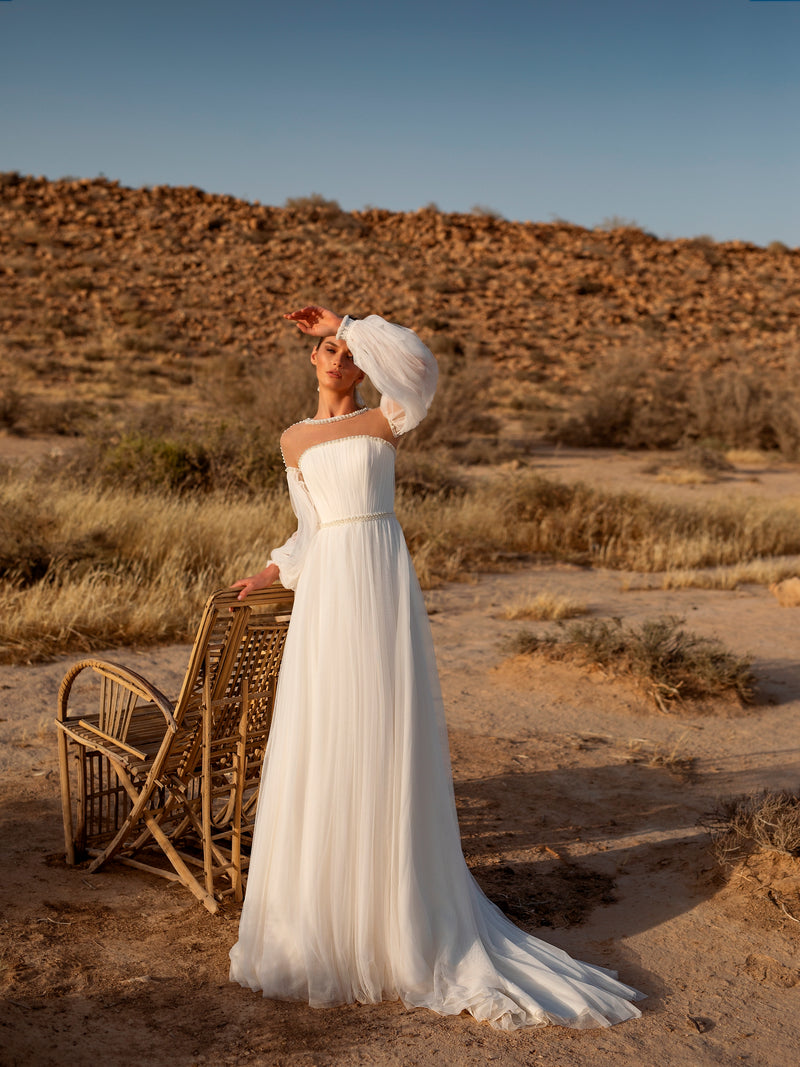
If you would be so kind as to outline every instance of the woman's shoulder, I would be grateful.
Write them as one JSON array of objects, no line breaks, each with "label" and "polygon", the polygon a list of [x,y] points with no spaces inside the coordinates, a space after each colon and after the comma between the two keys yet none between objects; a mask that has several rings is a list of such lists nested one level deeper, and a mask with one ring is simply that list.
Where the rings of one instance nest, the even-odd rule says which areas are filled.
[{"label": "woman's shoulder", "polygon": [[306,420],[293,424],[283,430],[280,439],[281,447],[296,440],[302,439],[307,430],[309,424]]},{"label": "woman's shoulder", "polygon": [[280,448],[287,467],[296,466],[297,459],[304,447],[304,443],[308,438],[310,425],[306,420],[291,425],[284,430],[280,438]]}]

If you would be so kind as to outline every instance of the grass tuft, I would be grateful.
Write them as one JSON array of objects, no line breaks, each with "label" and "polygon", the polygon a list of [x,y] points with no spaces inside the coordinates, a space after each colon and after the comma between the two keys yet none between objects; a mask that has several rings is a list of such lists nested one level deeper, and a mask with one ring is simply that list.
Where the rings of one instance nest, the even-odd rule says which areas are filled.
[{"label": "grass tuft", "polygon": [[684,781],[691,781],[695,779],[697,757],[687,754],[683,748],[683,741],[687,735],[683,734],[675,743],[669,746],[654,745],[645,739],[638,738],[630,740],[628,744],[628,763],[643,763],[651,767],[660,767]]},{"label": "grass tuft", "polygon": [[694,634],[682,628],[685,620],[672,616],[644,621],[640,627],[625,627],[620,620],[590,620],[569,624],[560,638],[552,635],[544,637],[528,632],[519,633],[506,647],[514,654],[540,652],[552,658],[569,658],[631,676],[642,684],[659,707],[666,711],[669,704],[682,699],[699,699],[734,693],[744,702],[752,698],[754,679],[749,660],[728,651],[719,641]]},{"label": "grass tuft", "polygon": [[545,590],[534,596],[521,596],[512,601],[501,613],[502,617],[509,620],[527,619],[540,620],[560,620],[577,617],[586,613],[587,608],[585,603],[565,595],[558,594]]}]

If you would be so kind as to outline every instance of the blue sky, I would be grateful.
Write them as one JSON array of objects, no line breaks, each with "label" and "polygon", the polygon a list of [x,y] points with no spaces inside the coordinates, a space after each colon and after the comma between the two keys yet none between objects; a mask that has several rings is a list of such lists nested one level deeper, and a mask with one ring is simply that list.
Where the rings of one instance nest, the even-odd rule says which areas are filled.
[{"label": "blue sky", "polygon": [[696,236],[800,245],[800,0],[478,0],[383,3],[379,0],[306,0],[301,5],[261,0],[140,0],[0,0],[0,169],[52,177],[105,175],[126,185],[187,184],[273,204],[316,191],[350,209],[371,205],[410,211],[432,202],[450,212],[485,205],[512,219],[548,221],[558,216],[589,227],[616,215],[663,236]]}]

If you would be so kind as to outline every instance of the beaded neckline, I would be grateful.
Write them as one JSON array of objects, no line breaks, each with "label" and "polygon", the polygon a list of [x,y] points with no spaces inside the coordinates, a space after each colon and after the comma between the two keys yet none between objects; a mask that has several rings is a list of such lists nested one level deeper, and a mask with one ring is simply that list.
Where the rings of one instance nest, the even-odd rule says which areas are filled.
[{"label": "beaded neckline", "polygon": [[304,424],[314,423],[315,424],[326,424],[341,421],[352,418],[365,412],[370,410],[366,405],[354,411],[340,415],[318,419],[313,417],[302,420]]}]

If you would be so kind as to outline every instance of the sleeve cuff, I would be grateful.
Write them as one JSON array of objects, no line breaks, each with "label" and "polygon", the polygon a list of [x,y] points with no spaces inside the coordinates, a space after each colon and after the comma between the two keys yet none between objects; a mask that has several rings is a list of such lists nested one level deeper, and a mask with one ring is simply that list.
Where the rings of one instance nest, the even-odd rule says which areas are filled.
[{"label": "sleeve cuff", "polygon": [[337,339],[347,342],[347,336],[352,325],[356,320],[348,315],[345,315],[337,331],[336,336]]}]

